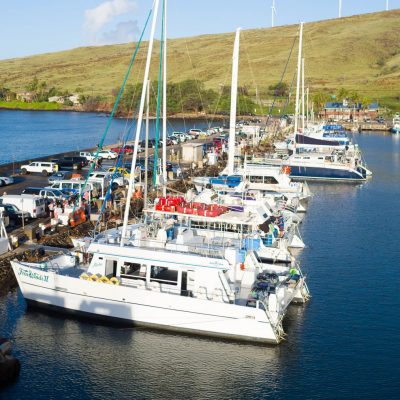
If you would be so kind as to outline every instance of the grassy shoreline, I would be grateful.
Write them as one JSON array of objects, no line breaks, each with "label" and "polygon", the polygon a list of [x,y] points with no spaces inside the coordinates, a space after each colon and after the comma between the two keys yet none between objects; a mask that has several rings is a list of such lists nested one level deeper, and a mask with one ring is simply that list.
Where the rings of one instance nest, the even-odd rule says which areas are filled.
[{"label": "grassy shoreline", "polygon": [[0,101],[0,109],[19,110],[29,110],[46,111],[61,110],[61,105],[57,103],[39,102],[35,102],[29,103],[16,100],[6,102],[8,101]]}]

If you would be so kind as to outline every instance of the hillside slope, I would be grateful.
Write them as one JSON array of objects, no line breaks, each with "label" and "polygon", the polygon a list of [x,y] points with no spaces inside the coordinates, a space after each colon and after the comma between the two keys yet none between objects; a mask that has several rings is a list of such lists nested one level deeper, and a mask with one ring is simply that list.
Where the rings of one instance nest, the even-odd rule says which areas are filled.
[{"label": "hillside slope", "polygon": [[[306,24],[304,30],[304,55],[306,59],[306,79],[312,90],[325,89],[332,90],[342,87],[356,90],[372,99],[400,96],[400,10],[367,14]],[[121,83],[133,50],[132,44],[95,47],[85,47],[61,52],[45,54],[23,58],[0,61],[0,83],[14,90],[23,90],[33,77],[46,81],[49,85],[73,91],[80,87],[83,93],[109,96],[113,88],[118,87]],[[206,87],[217,89],[223,84],[229,85],[234,34],[230,33],[169,40],[168,79],[175,82],[195,78],[205,82]],[[247,30],[242,33],[239,84],[248,86],[253,92],[257,85],[260,94],[270,85],[279,81],[298,27],[293,25],[266,29]],[[141,80],[147,45],[142,45],[131,79],[132,84]],[[296,68],[297,43],[284,81],[290,83]],[[158,47],[156,42],[153,60],[152,79],[157,79]]]}]

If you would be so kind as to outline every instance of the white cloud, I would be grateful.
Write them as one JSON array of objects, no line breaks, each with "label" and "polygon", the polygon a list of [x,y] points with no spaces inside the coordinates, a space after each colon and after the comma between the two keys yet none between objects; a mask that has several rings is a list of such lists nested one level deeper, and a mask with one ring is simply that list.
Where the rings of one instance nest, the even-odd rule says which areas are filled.
[{"label": "white cloud", "polygon": [[138,22],[130,20],[131,21],[126,21],[118,23],[115,29],[108,32],[103,33],[100,39],[100,44],[112,44],[119,43],[132,42],[136,40],[139,33]]},{"label": "white cloud", "polygon": [[131,0],[109,0],[105,1],[98,6],[94,8],[86,10],[84,15],[85,19],[84,23],[84,27],[86,31],[89,35],[91,40],[97,42],[97,36],[104,26],[117,17],[128,13],[132,13],[136,7],[136,3]]}]

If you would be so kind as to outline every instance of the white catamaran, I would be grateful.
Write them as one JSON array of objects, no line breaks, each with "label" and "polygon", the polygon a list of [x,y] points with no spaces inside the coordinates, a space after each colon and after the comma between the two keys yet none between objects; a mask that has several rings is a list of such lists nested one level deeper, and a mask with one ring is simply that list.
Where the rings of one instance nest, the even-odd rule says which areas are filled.
[{"label": "white catamaran", "polygon": [[[137,224],[128,224],[129,206],[127,201],[122,229],[116,228],[102,232],[79,250],[71,252],[46,252],[39,262],[28,262],[12,261],[12,267],[23,295],[27,302],[68,312],[83,314],[90,317],[113,319],[121,322],[190,333],[268,343],[279,343],[284,335],[282,323],[287,307],[293,302],[305,302],[309,296],[307,285],[299,267],[293,264],[284,265],[263,263],[257,256],[257,239],[249,238],[245,246],[239,246],[233,239],[226,237],[216,243],[189,227],[176,225],[173,220],[153,221]],[[144,80],[135,140],[135,148],[132,158],[132,166],[136,166],[137,151],[142,122],[159,0],[155,0]],[[131,198],[134,185],[134,168],[132,167],[127,198]],[[234,51],[238,50],[238,31]]]}]

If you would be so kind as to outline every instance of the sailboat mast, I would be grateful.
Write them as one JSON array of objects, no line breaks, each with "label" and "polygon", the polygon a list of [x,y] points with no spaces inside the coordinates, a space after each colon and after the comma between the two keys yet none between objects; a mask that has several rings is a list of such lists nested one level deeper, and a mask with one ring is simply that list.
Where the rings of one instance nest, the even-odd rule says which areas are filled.
[{"label": "sailboat mast", "polygon": [[302,46],[303,26],[303,22],[300,23],[299,44],[298,56],[297,73],[297,81],[296,94],[295,115],[295,123],[294,132],[297,133],[298,129],[299,108],[300,86],[301,67],[302,51]]},{"label": "sailboat mast", "polygon": [[162,150],[163,182],[163,196],[166,197],[167,181],[167,119],[167,0],[164,0],[164,23],[163,25],[164,29],[163,36],[164,40],[163,53],[163,144]]},{"label": "sailboat mast", "polygon": [[304,134],[305,122],[305,90],[304,83],[305,85],[304,68],[305,64],[304,63],[304,56],[302,59],[302,68],[301,66],[302,74],[302,99],[301,106],[302,104],[302,109],[301,114],[302,112],[302,119],[301,117],[302,123],[302,131]]},{"label": "sailboat mast", "polygon": [[135,170],[139,141],[143,118],[143,114],[146,96],[146,92],[148,81],[152,53],[158,12],[159,4],[159,0],[154,0],[153,7],[153,16],[151,29],[148,47],[148,51],[143,82],[143,88],[142,90],[136,130],[134,149],[132,156],[132,160],[129,181],[128,191],[126,199],[126,203],[120,244],[121,248],[124,244],[127,228],[129,216],[131,198],[133,193],[135,176]]},{"label": "sailboat mast", "polygon": [[147,206],[148,198],[148,156],[149,158],[148,151],[149,129],[149,109],[150,87],[150,82],[148,79],[147,83],[146,94],[146,120],[145,141],[145,172],[144,193],[144,208],[148,207]]},{"label": "sailboat mast", "polygon": [[309,87],[307,87],[306,92],[306,127],[308,127],[309,123]]},{"label": "sailboat mast", "polygon": [[237,97],[238,75],[239,52],[240,34],[241,27],[236,30],[232,62],[232,70],[231,93],[230,123],[229,139],[228,166],[228,174],[233,174],[234,170],[235,139],[236,133],[236,119]]}]

